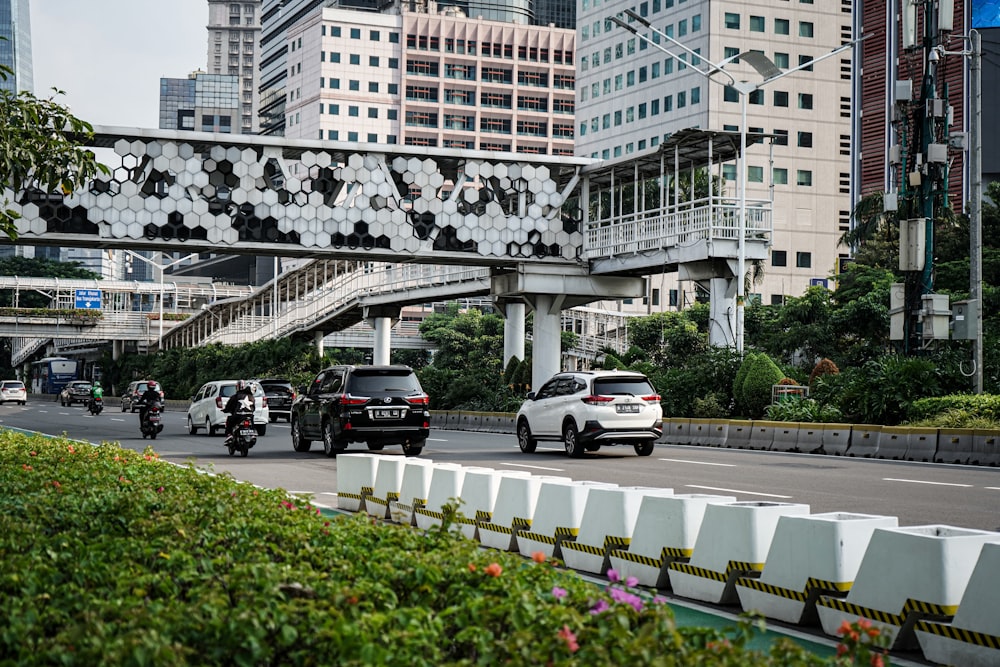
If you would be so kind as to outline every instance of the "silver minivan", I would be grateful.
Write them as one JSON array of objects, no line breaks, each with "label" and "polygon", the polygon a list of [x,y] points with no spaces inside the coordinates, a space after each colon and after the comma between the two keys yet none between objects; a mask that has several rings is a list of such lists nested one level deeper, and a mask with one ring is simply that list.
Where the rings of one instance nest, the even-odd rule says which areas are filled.
[{"label": "silver minivan", "polygon": [[[196,434],[199,429],[204,429],[209,436],[214,436],[218,432],[224,432],[228,414],[222,411],[227,401],[236,391],[238,379],[206,382],[192,398],[187,413],[187,429],[189,434]],[[269,417],[269,412],[266,395],[259,383],[248,381],[254,392],[255,399],[254,422],[257,433],[261,436],[265,435]]]}]

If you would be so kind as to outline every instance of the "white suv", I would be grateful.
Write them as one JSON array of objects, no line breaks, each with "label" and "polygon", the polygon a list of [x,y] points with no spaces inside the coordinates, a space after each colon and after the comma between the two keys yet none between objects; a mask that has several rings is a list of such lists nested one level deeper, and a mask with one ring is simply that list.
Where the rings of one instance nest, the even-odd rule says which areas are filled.
[{"label": "white suv", "polygon": [[662,435],[662,409],[659,396],[645,375],[635,371],[592,371],[563,372],[554,376],[536,392],[529,392],[516,417],[516,430],[520,450],[526,453],[534,452],[539,440],[562,441],[569,457],[580,457],[587,451],[597,451],[602,445],[631,444],[639,456],[648,456],[653,452],[654,444]]},{"label": "white suv", "polygon": [[[224,432],[228,414],[222,411],[227,401],[236,392],[237,380],[224,380],[205,383],[194,396],[187,412],[187,429],[189,434],[195,435],[199,428],[204,428],[209,436],[213,436],[218,432]],[[248,384],[253,388],[255,399],[254,421],[255,429],[260,436],[264,437],[269,419],[269,409],[264,391],[258,383],[252,381]]]}]

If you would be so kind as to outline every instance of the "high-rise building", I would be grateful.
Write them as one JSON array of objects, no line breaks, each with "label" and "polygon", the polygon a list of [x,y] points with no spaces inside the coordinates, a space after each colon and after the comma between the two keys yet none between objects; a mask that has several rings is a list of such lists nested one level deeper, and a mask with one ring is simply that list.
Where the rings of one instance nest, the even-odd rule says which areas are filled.
[{"label": "high-rise building", "polygon": [[236,76],[223,74],[209,74],[199,71],[191,73],[187,79],[160,78],[160,100],[159,129],[166,129],[224,133],[240,133],[241,125],[240,79]]},{"label": "high-rise building", "polygon": [[208,0],[209,16],[208,26],[207,73],[213,75],[228,75],[239,79],[239,113],[232,124],[234,134],[255,134],[259,131],[258,104],[258,91],[260,79],[261,28],[262,0]]},{"label": "high-rise building", "polygon": [[[852,3],[770,0],[741,3],[720,3],[707,0],[644,0],[640,2],[581,0],[578,16],[577,48],[578,58],[576,154],[599,158],[625,156],[655,147],[669,134],[688,127],[740,131],[741,97],[719,73],[710,79],[694,69],[705,69],[707,60],[716,64],[750,50],[761,51],[783,71],[807,63],[852,39]],[[764,285],[754,285],[750,294],[772,304],[802,293],[814,280],[823,281],[838,268],[838,258],[848,251],[837,243],[850,221],[851,50],[847,50],[803,71],[793,73],[748,95],[747,130],[776,135],[772,164],[766,144],[748,147],[748,198],[768,199],[772,187],[774,202],[771,256],[764,266]],[[639,31],[671,51],[672,57],[608,19],[632,8],[662,33],[682,43],[698,55],[692,56],[648,30]],[[678,308],[687,305],[696,291],[693,284],[678,285],[675,273],[651,281],[662,295],[669,291]],[[736,58],[724,66],[739,81],[762,81],[761,75],[747,63]],[[737,196],[737,165],[729,163],[723,170],[727,194]]]},{"label": "high-rise building", "polygon": [[33,74],[29,0],[0,0],[0,52],[0,64],[10,68],[14,75],[0,81],[0,89],[33,92]]},{"label": "high-rise building", "polygon": [[362,13],[348,10],[325,8],[288,30],[286,136],[332,140],[565,155],[573,154],[574,72],[574,32],[555,28],[471,19],[449,8],[435,14],[404,9],[402,15]]}]

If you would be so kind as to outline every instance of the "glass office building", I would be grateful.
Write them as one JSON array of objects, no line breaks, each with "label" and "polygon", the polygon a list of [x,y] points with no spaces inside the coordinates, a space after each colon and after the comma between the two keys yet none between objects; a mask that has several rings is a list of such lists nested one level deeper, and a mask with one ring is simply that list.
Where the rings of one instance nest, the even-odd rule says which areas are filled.
[{"label": "glass office building", "polygon": [[0,81],[0,89],[15,91],[21,90],[33,92],[30,16],[28,0],[0,0],[0,38],[0,63],[13,71],[14,76]]}]

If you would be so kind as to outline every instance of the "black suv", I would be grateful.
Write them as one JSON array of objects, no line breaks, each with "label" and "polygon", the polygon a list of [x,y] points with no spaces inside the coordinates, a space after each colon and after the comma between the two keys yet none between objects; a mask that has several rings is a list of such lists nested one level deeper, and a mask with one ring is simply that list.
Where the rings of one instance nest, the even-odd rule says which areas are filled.
[{"label": "black suv", "polygon": [[274,422],[283,417],[286,421],[291,421],[291,408],[297,394],[291,382],[286,379],[276,378],[267,378],[254,380],[261,386],[265,393],[269,410],[269,420]]},{"label": "black suv", "polygon": [[388,444],[400,444],[406,456],[419,456],[429,434],[429,397],[424,393],[412,368],[403,365],[365,366],[342,365],[328,368],[319,373],[309,387],[302,388],[292,407],[291,426],[293,449],[298,452],[309,452],[313,440],[322,440],[325,455],[332,456],[345,450],[350,442],[365,442],[370,450],[378,451]]}]

